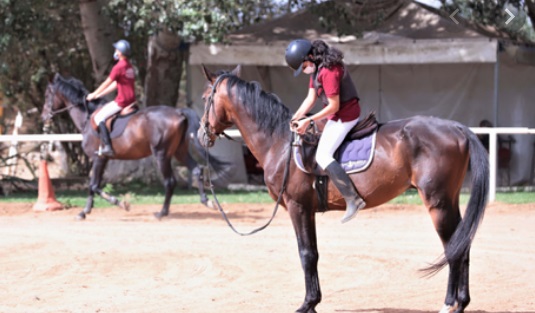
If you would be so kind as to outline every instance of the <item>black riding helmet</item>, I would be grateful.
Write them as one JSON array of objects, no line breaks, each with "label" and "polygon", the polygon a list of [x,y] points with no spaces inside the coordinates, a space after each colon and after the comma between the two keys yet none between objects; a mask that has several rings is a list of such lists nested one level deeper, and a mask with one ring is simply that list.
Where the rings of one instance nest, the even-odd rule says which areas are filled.
[{"label": "black riding helmet", "polygon": [[113,46],[114,48],[121,52],[124,56],[129,57],[131,52],[131,48],[129,42],[125,40],[120,40],[113,44]]},{"label": "black riding helmet", "polygon": [[286,61],[290,68],[294,69],[294,76],[298,76],[302,70],[302,64],[306,59],[312,48],[312,45],[310,41],[303,39],[298,39],[292,41],[288,46],[285,53],[285,57]]}]

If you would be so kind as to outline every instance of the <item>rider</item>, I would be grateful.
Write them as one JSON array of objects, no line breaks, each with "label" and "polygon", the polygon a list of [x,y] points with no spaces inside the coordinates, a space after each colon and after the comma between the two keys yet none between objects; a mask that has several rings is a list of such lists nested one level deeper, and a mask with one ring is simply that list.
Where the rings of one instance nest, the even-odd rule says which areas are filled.
[{"label": "rider", "polygon": [[[338,162],[332,156],[351,129],[357,124],[360,114],[359,98],[353,82],[343,62],[343,54],[340,50],[329,46],[322,40],[310,41],[302,39],[298,39],[291,42],[286,49],[285,58],[287,63],[294,71],[294,77],[302,72],[311,75],[308,94],[292,118],[291,129],[302,135],[309,126],[324,118],[328,119],[317,147],[316,160],[319,166],[326,171],[329,177],[341,193],[346,201],[346,212],[342,220],[342,224],[353,218],[360,209],[367,205],[359,195],[349,176]],[[324,107],[319,112],[308,117],[305,116],[314,107],[315,101],[318,97],[322,100]]]},{"label": "rider", "polygon": [[100,153],[106,156],[113,156],[114,152],[112,148],[110,136],[105,124],[106,119],[121,111],[124,108],[134,103],[136,99],[135,92],[135,71],[129,61],[129,57],[131,53],[131,48],[129,42],[125,40],[120,40],[113,44],[115,51],[113,57],[118,61],[112,69],[107,79],[93,92],[87,95],[86,99],[89,101],[99,98],[117,89],[117,95],[115,100],[108,102],[94,117],[94,121],[98,126],[101,142],[104,146]]}]

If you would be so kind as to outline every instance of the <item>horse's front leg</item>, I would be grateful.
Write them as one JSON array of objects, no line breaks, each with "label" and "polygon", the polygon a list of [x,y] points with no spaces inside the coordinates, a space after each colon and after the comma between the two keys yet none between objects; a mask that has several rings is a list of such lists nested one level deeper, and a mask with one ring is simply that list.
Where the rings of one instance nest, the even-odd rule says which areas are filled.
[{"label": "horse's front leg", "polygon": [[303,313],[315,313],[315,307],[321,300],[321,293],[317,268],[319,256],[317,245],[315,218],[313,207],[304,207],[303,204],[295,202],[291,200],[288,205],[288,209],[296,235],[301,263],[305,277],[306,293],[304,303],[296,312]]},{"label": "horse's front leg", "polygon": [[199,165],[194,167],[192,171],[191,170],[193,177],[194,175],[198,183],[198,189],[201,203],[210,208],[214,208],[212,203],[208,198],[205,191],[204,186],[204,168]]},{"label": "horse's front leg", "polygon": [[101,158],[95,157],[93,160],[89,186],[88,197],[86,201],[86,204],[82,212],[78,214],[77,218],[81,220],[85,219],[87,214],[90,214],[93,207],[94,202],[94,198],[95,192],[99,192],[99,187],[101,182],[103,173],[108,161],[108,158]]}]

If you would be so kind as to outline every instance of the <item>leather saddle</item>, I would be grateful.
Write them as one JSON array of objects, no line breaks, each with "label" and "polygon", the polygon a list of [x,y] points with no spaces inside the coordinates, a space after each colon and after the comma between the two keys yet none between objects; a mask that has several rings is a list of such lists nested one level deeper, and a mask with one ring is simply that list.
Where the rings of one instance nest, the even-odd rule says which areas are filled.
[{"label": "leather saddle", "polygon": [[[135,103],[134,103],[122,109],[119,113],[115,114],[106,120],[105,124],[110,134],[110,138],[115,138],[120,136],[124,131],[131,117],[135,115],[139,110],[139,106]],[[94,115],[98,113],[103,107],[98,107],[91,115],[90,122],[91,127],[94,131],[98,133],[98,127],[94,120]]]},{"label": "leather saddle", "polygon": [[[314,130],[303,135],[297,136],[293,143],[295,153],[300,153],[304,168],[307,172],[320,176],[325,176],[326,174],[318,165],[315,158],[317,147],[325,122],[323,123],[317,123],[318,127]],[[379,127],[379,123],[377,122],[375,113],[371,112],[354,126],[345,138],[344,142],[360,139],[371,134]],[[335,154],[334,158],[338,160],[337,154],[339,150]]]}]

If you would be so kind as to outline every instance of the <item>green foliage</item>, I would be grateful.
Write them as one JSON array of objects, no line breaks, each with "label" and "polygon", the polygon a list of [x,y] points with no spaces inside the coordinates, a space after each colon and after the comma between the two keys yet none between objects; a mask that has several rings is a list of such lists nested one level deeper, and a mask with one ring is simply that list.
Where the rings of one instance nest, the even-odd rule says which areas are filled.
[{"label": "green foliage", "polygon": [[43,91],[49,74],[53,71],[59,71],[66,69],[82,73],[91,66],[80,25],[78,1],[44,0],[0,0],[0,90],[7,98],[7,104],[24,109],[41,106]]},{"label": "green foliage", "polygon": [[317,16],[321,25],[327,30],[336,32],[339,36],[350,35],[361,37],[364,31],[372,29],[376,27],[381,23],[396,10],[406,3],[402,0],[383,0],[381,1],[328,1],[322,2],[316,5],[310,5],[310,11]]},{"label": "green foliage", "polygon": [[[45,85],[50,74],[61,72],[66,75],[73,73],[88,86],[93,86],[91,59],[86,45],[79,12],[79,1],[49,0],[0,0],[0,92],[8,98],[4,103],[24,110],[34,107],[41,108]],[[109,0],[103,11],[133,44],[139,69],[143,74],[146,65],[144,48],[149,36],[162,29],[170,30],[188,41],[198,41],[215,42],[224,40],[225,35],[237,29],[281,14],[288,8],[295,8],[308,1],[292,0],[288,2],[253,0],[222,1],[218,0],[159,0],[155,1],[139,0]]]},{"label": "green foliage", "polygon": [[161,0],[157,1],[135,0],[110,0],[109,7],[109,12],[128,35],[143,36],[149,36],[162,29],[168,30],[191,42],[197,41],[214,42],[219,42],[223,40],[225,35],[242,27],[268,19],[283,13],[285,9],[279,1],[246,0],[229,1],[215,0]]}]

